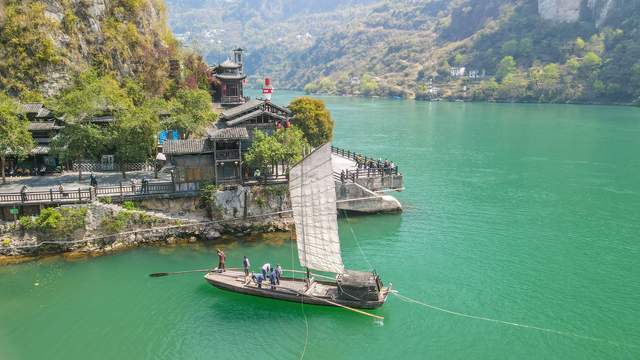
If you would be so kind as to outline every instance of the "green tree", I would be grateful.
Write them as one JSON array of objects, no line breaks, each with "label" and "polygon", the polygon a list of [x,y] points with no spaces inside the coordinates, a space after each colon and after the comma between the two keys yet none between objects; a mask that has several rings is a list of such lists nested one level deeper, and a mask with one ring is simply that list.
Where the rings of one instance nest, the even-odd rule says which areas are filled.
[{"label": "green tree", "polygon": [[[66,157],[77,163],[84,159],[94,159],[101,154],[109,138],[109,134],[102,129],[90,123],[71,123],[66,125],[62,131],[54,138],[51,144],[52,151],[62,157]],[[78,178],[82,181],[82,169],[78,165]]]},{"label": "green tree", "polygon": [[640,101],[640,62],[637,62],[632,68],[631,76],[631,80],[632,84],[631,85],[635,90],[634,96],[637,98],[636,101]]},{"label": "green tree", "polygon": [[368,96],[374,95],[378,90],[379,86],[378,84],[370,75],[366,74],[361,77],[362,78],[360,82],[359,90],[363,95]]},{"label": "green tree", "polygon": [[34,143],[28,128],[28,121],[21,118],[19,114],[19,104],[4,93],[0,93],[0,162],[2,177],[2,184],[6,183],[5,172],[6,156],[15,156],[19,158],[26,157],[34,147]]},{"label": "green tree", "polygon": [[519,43],[518,40],[513,39],[511,40],[505,41],[502,45],[502,53],[509,56],[514,56],[518,54],[519,47]]},{"label": "green tree", "polygon": [[245,155],[245,160],[248,165],[254,168],[260,169],[263,175],[266,176],[266,170],[273,164],[278,162],[282,157],[283,150],[281,145],[277,140],[275,136],[269,136],[257,129],[254,134],[254,138],[251,146]]},{"label": "green tree", "polygon": [[[100,76],[94,71],[87,71],[78,75],[74,80],[72,86],[53,99],[51,106],[58,114],[64,114],[66,126],[52,143],[52,150],[63,157],[67,157],[73,161],[78,162],[85,159],[94,159],[101,154],[109,140],[113,129],[98,128],[91,122],[94,117],[108,113],[114,116],[117,122],[121,116],[129,113],[134,108],[134,104],[128,94],[115,79],[109,76]],[[82,178],[82,170],[78,167],[80,181]]]},{"label": "green tree", "polygon": [[290,165],[290,164],[294,164],[302,160],[303,152],[304,148],[308,147],[309,145],[305,138],[304,133],[297,127],[294,126],[287,129],[280,129],[273,135],[281,148],[278,160]]},{"label": "green tree", "polygon": [[213,124],[217,118],[217,114],[212,111],[211,104],[211,98],[208,92],[203,90],[197,89],[192,90],[186,89],[182,89],[177,92],[175,97],[170,104],[171,119],[167,127],[178,130],[186,134],[194,134],[196,135],[203,134],[208,126]]},{"label": "green tree", "polygon": [[465,60],[464,56],[461,54],[459,53],[454,56],[454,60],[453,61],[454,65],[459,66],[463,65],[463,64]]},{"label": "green tree", "polygon": [[65,122],[78,124],[85,123],[89,123],[94,116],[109,113],[117,117],[120,113],[128,111],[132,109],[134,104],[127,92],[121,88],[119,83],[115,79],[110,76],[99,77],[95,71],[87,71],[78,75],[74,80],[72,86],[63,92],[51,102],[51,106],[56,112],[65,116]]},{"label": "green tree", "polygon": [[498,90],[498,94],[499,98],[506,100],[520,100],[526,98],[528,94],[527,95],[528,82],[526,78],[520,74],[513,73],[515,74],[508,74],[503,80]]},{"label": "green tree", "polygon": [[302,131],[308,143],[315,147],[319,146],[330,141],[333,136],[333,130],[334,124],[329,111],[322,100],[306,97],[295,98],[289,105],[289,108],[292,112],[294,122]]},{"label": "green tree", "polygon": [[586,44],[584,40],[580,37],[578,37],[575,41],[574,46],[578,53],[579,52],[585,49]]},{"label": "green tree", "polygon": [[512,56],[505,56],[501,61],[498,66],[496,75],[496,79],[501,83],[506,76],[515,72],[517,68],[517,64]]},{"label": "green tree", "polygon": [[585,71],[587,72],[591,72],[602,64],[602,59],[594,52],[588,52],[584,57],[582,60],[581,68]]},{"label": "green tree", "polygon": [[123,178],[126,178],[126,164],[145,161],[155,154],[156,137],[160,129],[160,121],[158,115],[151,106],[141,106],[130,112],[123,115],[119,120],[116,126],[114,141],[116,147],[115,153],[116,159],[120,165]]}]

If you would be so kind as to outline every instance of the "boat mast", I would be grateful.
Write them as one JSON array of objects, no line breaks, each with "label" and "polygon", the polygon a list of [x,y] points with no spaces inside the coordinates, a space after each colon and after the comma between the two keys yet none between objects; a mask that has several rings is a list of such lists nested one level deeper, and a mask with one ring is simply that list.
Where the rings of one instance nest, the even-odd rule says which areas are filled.
[{"label": "boat mast", "polygon": [[[303,160],[301,163],[301,172],[300,195],[301,200],[303,196],[304,178],[304,159],[306,156],[306,148],[303,144]],[[301,212],[302,234],[302,241],[306,241],[305,237],[304,214],[304,207]],[[311,284],[310,283],[310,274],[309,267],[305,266],[306,270],[306,283],[308,288]],[[307,262],[307,251],[304,251],[305,263],[306,266]]]}]

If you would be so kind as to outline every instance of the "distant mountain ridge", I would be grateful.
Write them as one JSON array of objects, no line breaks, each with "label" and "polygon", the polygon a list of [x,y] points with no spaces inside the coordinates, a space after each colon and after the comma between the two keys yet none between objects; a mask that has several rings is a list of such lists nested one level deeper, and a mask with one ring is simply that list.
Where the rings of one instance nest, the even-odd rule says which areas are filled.
[{"label": "distant mountain ridge", "polygon": [[[255,77],[272,76],[277,86],[324,93],[414,97],[450,97],[454,98],[557,102],[635,102],[640,95],[640,0],[397,0],[352,2],[342,6],[330,2],[321,12],[310,3],[305,7],[289,11],[285,1],[277,1],[264,15],[261,10],[269,7],[267,0],[231,0],[221,13],[220,26],[227,31],[220,41],[238,43],[249,48],[247,71]],[[457,68],[464,68],[467,73],[460,77]],[[470,70],[475,74],[472,82],[467,76]]]}]

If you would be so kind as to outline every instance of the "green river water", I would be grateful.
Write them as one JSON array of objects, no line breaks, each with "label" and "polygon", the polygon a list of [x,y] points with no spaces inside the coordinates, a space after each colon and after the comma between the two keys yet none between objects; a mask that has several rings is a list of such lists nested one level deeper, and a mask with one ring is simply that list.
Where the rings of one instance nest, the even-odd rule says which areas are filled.
[{"label": "green river water", "polygon": [[[403,295],[452,311],[571,334],[575,336],[454,315],[394,298],[374,313],[385,316],[384,323],[339,309],[280,302],[224,292],[207,285],[199,274],[159,278],[146,277],[149,272],[205,268],[216,262],[213,245],[144,248],[87,260],[66,261],[56,258],[0,268],[0,359],[300,359],[342,359],[640,359],[640,109],[619,107],[445,103],[326,97],[336,121],[335,145],[394,160],[405,175],[406,190],[396,195],[406,208],[404,214],[340,218],[343,259],[349,268],[368,269],[367,261]],[[269,236],[264,239],[226,242],[228,263],[237,267],[245,253],[256,267],[266,261],[290,267],[292,243],[284,236]],[[280,92],[274,100],[284,104],[294,93]]]}]

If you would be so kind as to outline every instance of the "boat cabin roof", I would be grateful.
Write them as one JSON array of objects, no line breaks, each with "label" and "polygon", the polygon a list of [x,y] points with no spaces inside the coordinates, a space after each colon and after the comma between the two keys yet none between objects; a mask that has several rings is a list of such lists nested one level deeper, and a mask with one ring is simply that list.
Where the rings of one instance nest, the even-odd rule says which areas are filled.
[{"label": "boat cabin roof", "polygon": [[343,274],[338,275],[337,281],[341,286],[354,287],[367,287],[376,286],[376,281],[374,275],[370,272],[366,272],[350,270],[346,270]]}]

